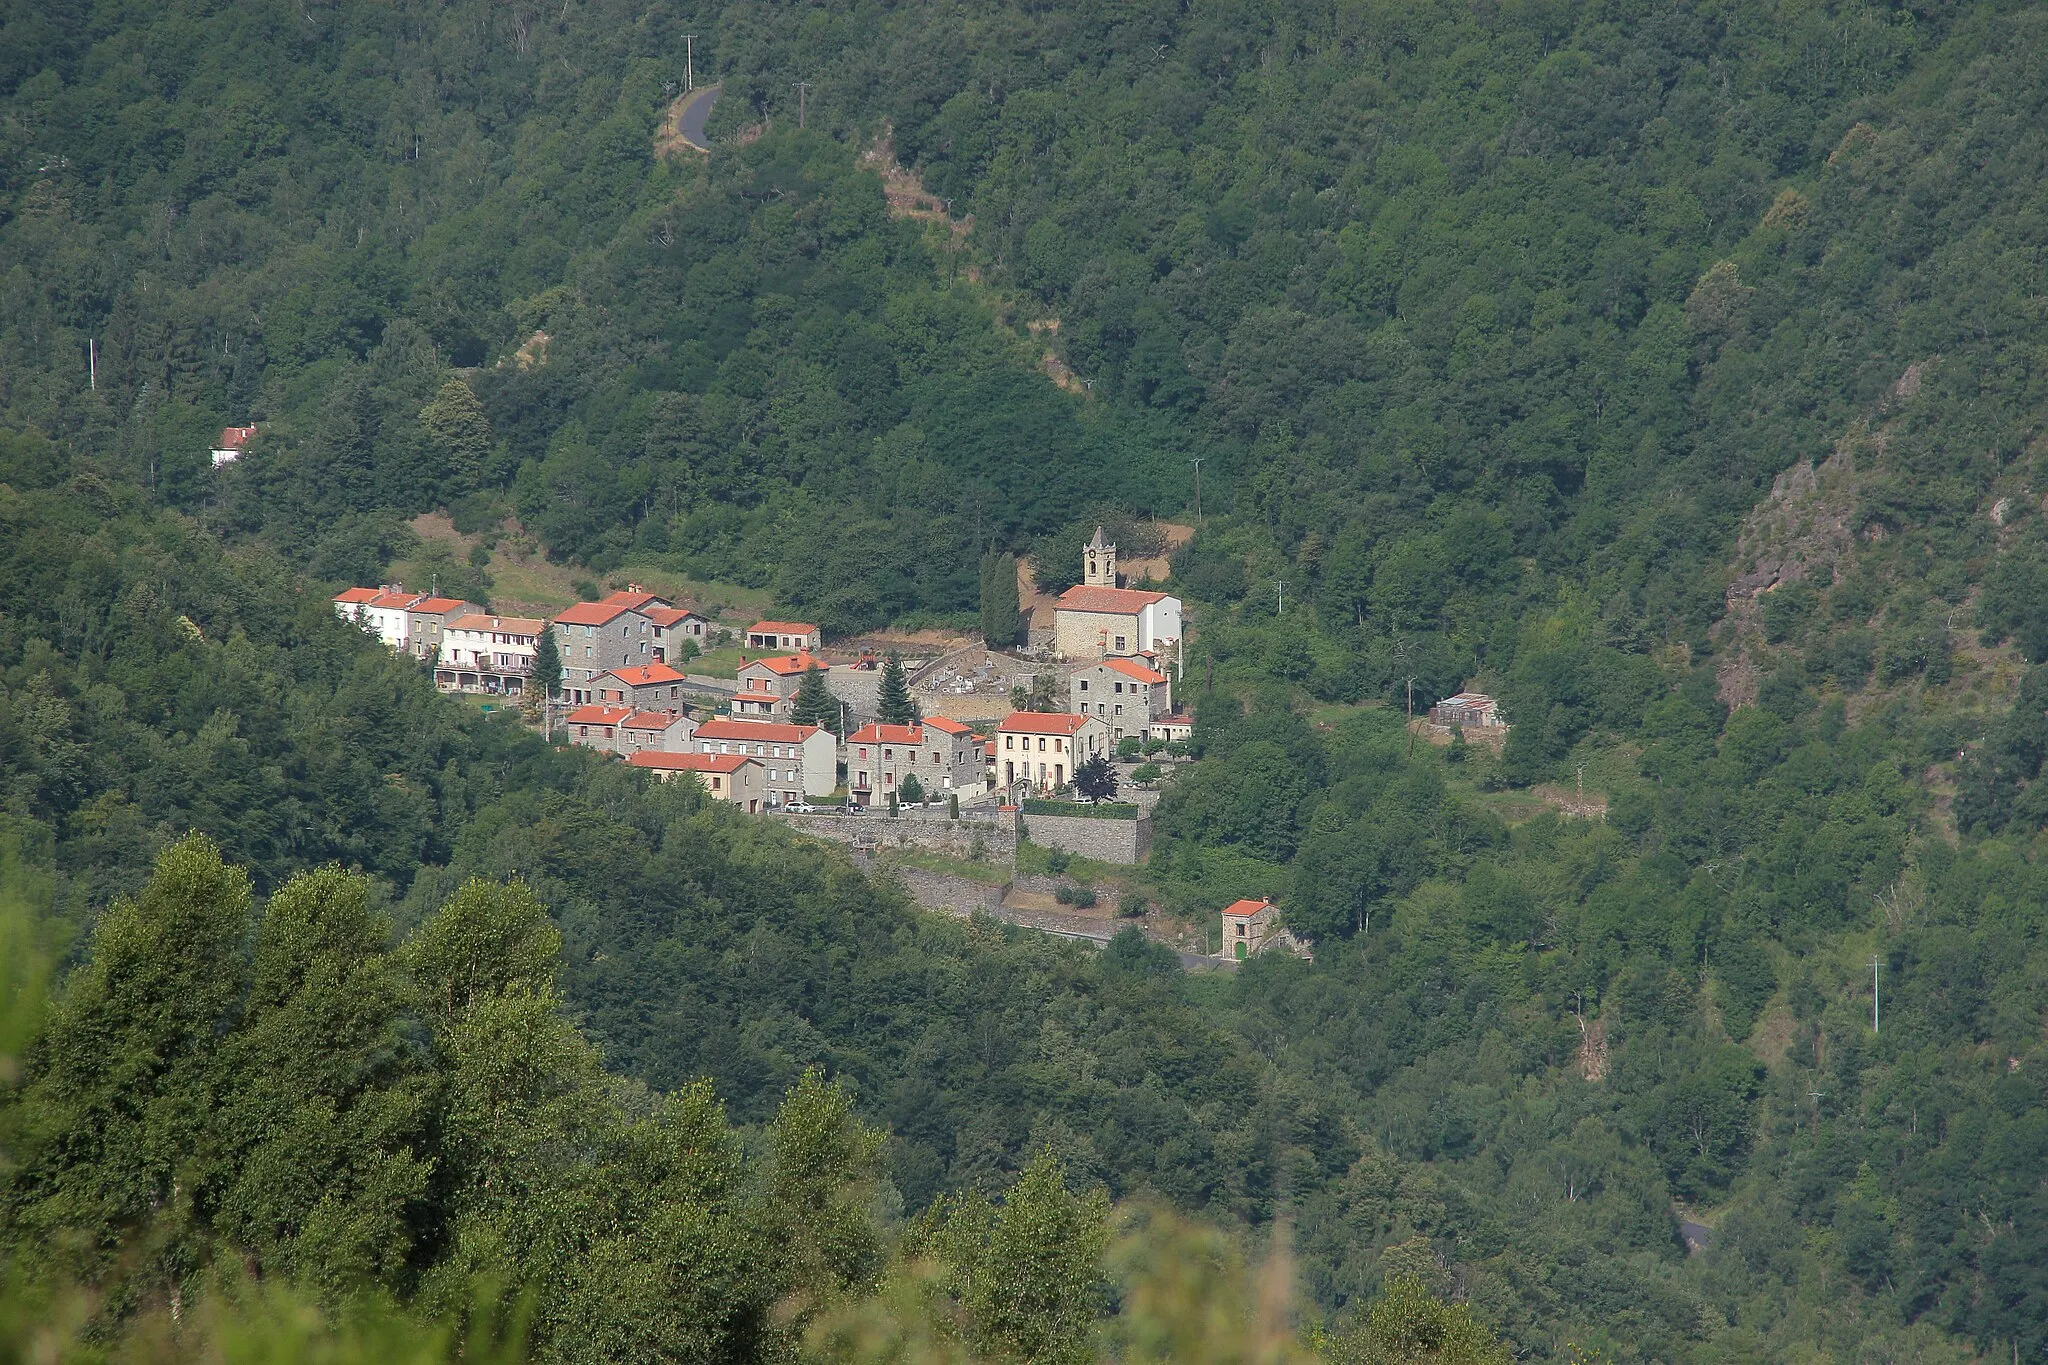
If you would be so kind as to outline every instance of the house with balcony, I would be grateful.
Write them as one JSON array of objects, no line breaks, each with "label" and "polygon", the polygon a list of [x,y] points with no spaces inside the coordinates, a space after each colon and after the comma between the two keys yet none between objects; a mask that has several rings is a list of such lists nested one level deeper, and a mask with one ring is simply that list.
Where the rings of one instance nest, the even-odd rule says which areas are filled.
[{"label": "house with balcony", "polygon": [[547,624],[539,619],[471,613],[450,619],[442,633],[435,666],[436,686],[447,692],[510,696],[521,696],[531,675],[538,637]]},{"label": "house with balcony", "polygon": [[845,740],[848,796],[859,805],[885,805],[890,795],[900,791],[906,778],[915,775],[926,799],[942,799],[950,793],[981,793],[985,784],[985,766],[981,744],[965,724],[946,718],[930,718],[913,725],[871,723],[856,730]]},{"label": "house with balcony", "polygon": [[1001,790],[1027,784],[1043,792],[1069,785],[1078,766],[1096,755],[1110,754],[1109,728],[1099,718],[1068,713],[1015,712],[1004,719],[996,729],[996,783]]},{"label": "house with balcony", "polygon": [[738,718],[787,720],[793,700],[808,669],[815,665],[823,671],[827,666],[806,651],[792,655],[763,658],[744,663],[737,671],[737,690],[732,703],[732,714]]}]

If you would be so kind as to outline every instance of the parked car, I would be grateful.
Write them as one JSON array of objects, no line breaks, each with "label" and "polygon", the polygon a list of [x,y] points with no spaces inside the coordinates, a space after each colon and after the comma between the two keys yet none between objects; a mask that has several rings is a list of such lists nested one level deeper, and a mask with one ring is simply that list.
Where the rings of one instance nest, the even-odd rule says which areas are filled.
[{"label": "parked car", "polygon": [[783,808],[786,812],[804,814],[821,813],[827,808],[802,801],[788,802]]},{"label": "parked car", "polygon": [[866,814],[866,808],[858,803],[850,802],[840,808],[840,813],[852,815]]}]

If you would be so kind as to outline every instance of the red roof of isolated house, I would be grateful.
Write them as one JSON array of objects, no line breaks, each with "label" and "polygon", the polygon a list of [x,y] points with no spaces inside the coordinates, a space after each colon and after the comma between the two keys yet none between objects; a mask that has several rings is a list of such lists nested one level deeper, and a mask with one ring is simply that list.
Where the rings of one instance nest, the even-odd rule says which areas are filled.
[{"label": "red roof of isolated house", "polygon": [[801,674],[814,664],[822,669],[827,666],[806,651],[792,655],[760,658],[744,667],[765,667],[780,675],[787,676]]},{"label": "red roof of isolated house", "polygon": [[575,605],[561,613],[555,620],[559,624],[584,625],[605,625],[633,608],[624,604],[608,602],[588,602]]},{"label": "red roof of isolated house", "polygon": [[629,686],[635,687],[680,682],[686,677],[683,673],[664,663],[652,663],[645,665],[623,667],[612,670],[603,676],[615,678]]},{"label": "red roof of isolated house", "polygon": [[1088,721],[1089,717],[1063,713],[1015,712],[1005,718],[998,728],[1001,731],[1046,734],[1073,735]]},{"label": "red roof of isolated house", "polygon": [[847,741],[851,743],[875,743],[913,745],[922,745],[924,737],[921,727],[878,723],[869,723],[854,732]]},{"label": "red roof of isolated house", "polygon": [[258,428],[253,425],[224,427],[219,439],[219,449],[230,450],[241,450],[257,433]]},{"label": "red roof of isolated house", "polygon": [[650,711],[644,711],[629,716],[621,723],[624,728],[645,729],[663,731],[677,724],[687,722],[687,717],[678,713]]},{"label": "red roof of isolated house", "polygon": [[643,750],[629,756],[626,761],[631,765],[655,769],[727,773],[735,771],[742,765],[758,761],[743,755],[716,755],[697,753],[665,753]]},{"label": "red roof of isolated house", "polygon": [[1098,613],[1135,615],[1144,607],[1166,599],[1168,594],[1156,592],[1088,586],[1074,586],[1063,593],[1057,601],[1057,609]]},{"label": "red roof of isolated house", "polygon": [[820,732],[820,727],[772,722],[721,718],[706,721],[694,732],[697,739],[705,739],[794,744],[803,742]]},{"label": "red roof of isolated house", "polygon": [[972,734],[971,727],[959,721],[946,717],[926,717],[923,722],[925,726],[957,737]]},{"label": "red roof of isolated house", "polygon": [[634,714],[630,707],[613,707],[593,704],[584,706],[570,712],[565,718],[565,723],[578,725],[597,724],[613,725],[621,723]]},{"label": "red roof of isolated house", "polygon": [[770,621],[764,620],[755,623],[747,629],[747,634],[768,634],[806,636],[818,632],[819,628],[813,623]]},{"label": "red roof of isolated house", "polygon": [[1222,910],[1223,915],[1229,916],[1248,917],[1273,906],[1270,899],[1261,900],[1241,899]]},{"label": "red roof of isolated house", "polygon": [[364,587],[351,587],[335,595],[332,600],[339,604],[366,604],[381,594],[379,589]]},{"label": "red roof of isolated house", "polygon": [[1130,659],[1124,658],[1106,658],[1101,661],[1103,665],[1143,683],[1158,685],[1167,681],[1163,675]]}]

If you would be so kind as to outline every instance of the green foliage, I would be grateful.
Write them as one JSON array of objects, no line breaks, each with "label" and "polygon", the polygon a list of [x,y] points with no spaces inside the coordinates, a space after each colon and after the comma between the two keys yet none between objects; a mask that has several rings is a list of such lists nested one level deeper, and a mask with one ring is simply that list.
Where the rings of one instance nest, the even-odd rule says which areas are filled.
[{"label": "green foliage", "polygon": [[1118,784],[1114,767],[1106,756],[1097,754],[1075,767],[1073,778],[1077,792],[1083,797],[1096,802],[1107,801],[1115,796]]},{"label": "green foliage", "polygon": [[[1141,810],[1137,805],[1094,801],[1084,803],[1034,798],[1028,798],[1022,804],[1022,809],[1027,813],[1068,816],[1114,820],[1131,820],[1137,818]],[[1065,869],[1062,864],[1052,869],[1056,874]]]},{"label": "green foliage", "polygon": [[837,736],[842,732],[842,709],[838,699],[827,690],[823,670],[814,662],[807,666],[791,704],[791,721],[796,724],[820,726]]},{"label": "green foliage", "polygon": [[1017,582],[1018,565],[1014,556],[990,550],[981,559],[980,625],[984,640],[990,648],[1006,648],[1020,641],[1026,624],[1021,611]]},{"label": "green foliage", "polygon": [[917,707],[909,692],[904,668],[898,655],[892,650],[884,663],[880,687],[877,718],[881,723],[895,725],[912,725],[918,720]]},{"label": "green foliage", "polygon": [[554,628],[550,626],[536,637],[532,676],[533,684],[543,698],[553,700],[561,690],[562,666],[559,644]]}]

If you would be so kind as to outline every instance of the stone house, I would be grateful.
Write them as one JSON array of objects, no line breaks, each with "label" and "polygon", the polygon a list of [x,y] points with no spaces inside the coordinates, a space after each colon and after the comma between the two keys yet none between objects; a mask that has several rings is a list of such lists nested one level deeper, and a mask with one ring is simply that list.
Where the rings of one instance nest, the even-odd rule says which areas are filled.
[{"label": "stone house", "polygon": [[410,618],[407,652],[422,660],[438,660],[446,630],[453,621],[462,617],[484,614],[485,608],[463,600],[434,596],[421,599],[407,610]]},{"label": "stone house", "polygon": [[1003,790],[1025,782],[1043,791],[1067,785],[1080,764],[1097,755],[1107,755],[1111,748],[1108,726],[1094,717],[1068,713],[1016,712],[1005,718],[996,730],[996,783]]},{"label": "stone house", "polygon": [[1062,594],[1055,607],[1054,650],[1061,659],[1074,660],[1146,654],[1163,657],[1180,646],[1183,630],[1181,601],[1167,594],[1123,588],[1117,570],[1117,550],[1099,526],[1091,542],[1083,549],[1083,582]]},{"label": "stone house", "polygon": [[1222,911],[1223,933],[1222,955],[1240,960],[1256,954],[1279,933],[1279,910],[1268,897],[1257,901],[1246,899],[1236,901]]},{"label": "stone house", "polygon": [[547,623],[537,618],[505,617],[477,613],[453,618],[443,630],[435,671],[437,685],[442,691],[512,696],[521,695],[532,672],[537,640]]},{"label": "stone house", "polygon": [[685,675],[671,665],[658,662],[612,669],[590,680],[595,701],[600,704],[627,705],[642,711],[678,711],[684,707],[683,690]]},{"label": "stone house", "polygon": [[984,787],[986,770],[981,744],[965,724],[945,718],[930,718],[911,726],[871,723],[851,733],[846,740],[848,797],[860,805],[886,805],[890,794],[900,790],[904,779],[915,774],[928,800],[952,793],[979,793]]},{"label": "stone house", "polygon": [[758,659],[747,663],[737,670],[738,689],[732,702],[732,714],[739,718],[786,720],[805,673],[814,663],[823,673],[827,666],[806,651],[791,655]]},{"label": "stone house", "polygon": [[627,756],[628,765],[656,772],[665,782],[687,773],[695,778],[712,798],[730,803],[750,813],[759,813],[766,804],[765,765],[759,760],[738,755],[710,755],[699,753],[664,753],[644,750]]},{"label": "stone house", "polygon": [[684,644],[694,644],[699,654],[706,650],[712,624],[709,618],[690,610],[666,606],[651,606],[640,609],[653,625],[653,660],[680,666],[688,655]]},{"label": "stone house", "polygon": [[1171,686],[1169,679],[1149,666],[1146,660],[1127,658],[1106,658],[1097,663],[1074,669],[1069,678],[1070,712],[1097,717],[1109,728],[1111,748],[1127,737],[1145,738],[1152,722],[1172,713]]},{"label": "stone house", "polygon": [[563,719],[564,732],[571,744],[617,753],[621,744],[620,727],[637,713],[630,707],[591,704],[572,709]]},{"label": "stone house", "polygon": [[1444,728],[1506,729],[1506,723],[1496,699],[1488,695],[1468,692],[1461,692],[1438,703],[1428,712],[1428,722],[1432,725]]},{"label": "stone house", "polygon": [[597,701],[595,679],[612,670],[656,663],[654,652],[654,623],[644,612],[616,601],[581,603],[561,613],[552,623],[562,668],[560,699],[575,705]]},{"label": "stone house", "polygon": [[747,648],[793,653],[813,651],[822,648],[822,635],[819,627],[811,623],[774,621],[762,620],[748,627],[744,633],[744,641]]},{"label": "stone house", "polygon": [[690,752],[697,723],[680,711],[638,711],[617,724],[619,743],[617,751],[625,756],[644,751],[674,753]]},{"label": "stone house", "polygon": [[716,717],[697,726],[692,747],[701,754],[736,754],[760,759],[765,768],[764,788],[771,805],[786,806],[813,797],[828,798],[837,787],[837,741],[831,732],[815,726]]}]

